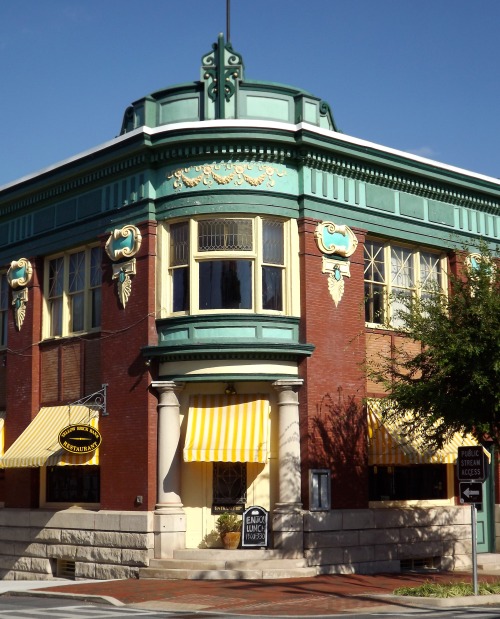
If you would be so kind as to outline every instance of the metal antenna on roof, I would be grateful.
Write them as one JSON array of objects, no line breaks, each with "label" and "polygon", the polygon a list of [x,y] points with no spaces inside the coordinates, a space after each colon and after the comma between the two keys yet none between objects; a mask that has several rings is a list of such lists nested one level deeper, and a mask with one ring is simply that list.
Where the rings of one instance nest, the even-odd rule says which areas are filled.
[{"label": "metal antenna on roof", "polygon": [[230,0],[226,0],[226,39],[229,44],[230,41]]}]

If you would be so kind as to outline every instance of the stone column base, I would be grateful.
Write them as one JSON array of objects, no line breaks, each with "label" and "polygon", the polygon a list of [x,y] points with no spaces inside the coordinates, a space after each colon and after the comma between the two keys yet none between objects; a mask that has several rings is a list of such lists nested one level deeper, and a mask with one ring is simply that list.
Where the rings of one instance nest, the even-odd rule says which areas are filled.
[{"label": "stone column base", "polygon": [[186,537],[186,514],[182,508],[160,508],[155,511],[154,516],[154,557],[157,559],[168,558],[172,558],[174,549],[184,549]]},{"label": "stone column base", "polygon": [[303,513],[301,509],[301,504],[277,504],[273,511],[272,520],[273,542],[273,548],[282,551],[291,557],[302,557],[304,545],[304,532]]}]

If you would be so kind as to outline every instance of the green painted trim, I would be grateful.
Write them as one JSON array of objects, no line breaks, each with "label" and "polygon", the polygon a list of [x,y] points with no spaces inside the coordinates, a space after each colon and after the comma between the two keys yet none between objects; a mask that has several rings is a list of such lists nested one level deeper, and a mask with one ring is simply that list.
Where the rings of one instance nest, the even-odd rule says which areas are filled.
[{"label": "green painted trim", "polygon": [[378,212],[353,203],[345,204],[335,201],[304,198],[300,212],[300,218],[309,218],[321,220],[332,220],[353,227],[369,231],[370,235],[402,240],[430,247],[453,248],[465,243],[473,243],[474,239],[483,238],[489,245],[493,251],[498,244],[498,236],[493,236],[500,233],[500,220],[496,226],[490,226],[490,234],[451,227],[433,222],[417,220],[397,214],[385,212]]},{"label": "green painted trim", "polygon": [[[268,316],[251,314],[247,315],[236,315],[225,314],[206,316],[190,316],[157,320],[158,345],[142,348],[142,356],[171,361],[209,359],[258,359],[295,361],[301,358],[311,356],[315,347],[311,344],[299,343],[299,319],[290,317]],[[235,337],[236,332],[247,334],[245,336]]]},{"label": "green painted trim", "polygon": [[285,344],[280,345],[263,343],[255,346],[245,345],[219,345],[207,346],[193,345],[161,347],[145,347],[141,349],[142,356],[172,362],[199,360],[226,360],[230,359],[268,361],[289,361],[296,362],[306,357],[310,357],[313,353],[315,346],[304,344],[293,345]]},{"label": "green painted trim", "polygon": [[187,194],[175,194],[159,198],[156,203],[156,219],[171,219],[175,217],[191,217],[202,214],[213,214],[214,208],[214,200],[216,200],[219,213],[224,206],[224,213],[237,213],[242,212],[252,215],[273,215],[288,218],[296,218],[298,214],[298,205],[296,196],[289,194],[281,194],[277,195],[267,191],[262,191],[258,193],[247,190],[240,190],[220,192],[216,190],[208,192],[191,192]]},{"label": "green painted trim", "polygon": [[[10,261],[14,245],[17,253],[33,255],[47,253],[91,240],[115,226],[115,222],[134,223],[147,219],[188,216],[210,212],[215,205],[223,205],[227,212],[247,212],[251,214],[275,214],[285,217],[305,216],[320,219],[343,219],[348,225],[364,228],[382,236],[394,236],[430,246],[454,246],[462,239],[467,241],[481,236],[494,244],[500,236],[500,188],[492,183],[405,159],[379,150],[344,143],[332,136],[319,136],[305,129],[295,131],[231,128],[200,129],[173,131],[168,136],[137,133],[129,141],[118,143],[7,187],[0,192],[0,240],[2,244],[1,260]],[[161,181],[155,168],[160,163],[174,167],[204,158],[208,161],[241,159],[279,162],[298,172],[298,193],[276,193],[270,190],[219,190],[212,188],[182,196],[165,196],[153,202]],[[80,218],[64,206],[74,200],[125,182],[132,176],[143,174],[147,186],[146,197],[133,203],[96,213],[92,208]],[[394,192],[394,204],[390,203],[390,211],[365,205],[366,185]],[[33,221],[45,218],[44,208],[49,214],[59,209],[60,223],[53,228],[33,229]],[[71,229],[71,242],[67,232]]]}]

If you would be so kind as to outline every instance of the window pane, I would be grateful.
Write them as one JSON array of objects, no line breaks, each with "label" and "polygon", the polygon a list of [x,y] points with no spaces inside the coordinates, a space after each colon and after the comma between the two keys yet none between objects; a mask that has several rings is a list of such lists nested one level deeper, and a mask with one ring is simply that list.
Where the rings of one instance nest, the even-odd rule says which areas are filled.
[{"label": "window pane", "polygon": [[263,240],[263,262],[272,264],[283,265],[284,263],[284,252],[283,229],[283,222],[264,219],[262,224]]},{"label": "window pane", "polygon": [[283,309],[282,292],[282,276],[283,270],[278,267],[262,266],[262,307],[266,310],[273,310],[282,311]]},{"label": "window pane", "polygon": [[438,255],[426,252],[420,252],[420,284],[423,289],[428,289],[441,284],[441,261]]},{"label": "window pane", "polygon": [[91,249],[90,266],[90,284],[91,288],[97,287],[101,285],[102,281],[102,270],[101,263],[102,259],[101,254],[101,247],[95,247]]},{"label": "window pane", "polygon": [[71,330],[75,332],[78,331],[82,331],[84,328],[84,306],[85,302],[84,293],[83,292],[71,295]]},{"label": "window pane", "polygon": [[414,286],[413,254],[409,249],[394,247],[391,250],[391,281],[393,286],[400,287],[410,288]]},{"label": "window pane", "polygon": [[102,288],[98,287],[91,290],[91,327],[96,328],[101,326],[101,289]]},{"label": "window pane", "polygon": [[173,305],[172,310],[173,312],[188,311],[189,307],[189,268],[177,268],[172,271],[173,285]]},{"label": "window pane", "polygon": [[367,241],[365,245],[365,280],[382,283],[385,282],[384,248],[382,244],[372,241]]},{"label": "window pane", "polygon": [[63,277],[63,269],[64,261],[62,257],[49,261],[49,298],[56,297],[62,295],[63,291],[64,278]]},{"label": "window pane", "polygon": [[181,223],[170,225],[170,266],[187,265],[189,260],[189,222],[181,222]]},{"label": "window pane", "polygon": [[58,336],[62,335],[62,309],[63,305],[62,298],[60,297],[50,301],[49,305],[50,319],[50,326],[51,324],[50,333],[51,336]]},{"label": "window pane", "polygon": [[199,263],[199,297],[200,309],[252,309],[252,262],[245,260],[219,260],[217,261],[204,261]]},{"label": "window pane", "polygon": [[375,501],[386,500],[429,500],[447,498],[446,464],[423,465],[386,467],[382,466],[371,466],[369,472],[369,500]]},{"label": "window pane", "polygon": [[232,505],[242,504],[245,505],[247,497],[246,463],[234,462],[213,462],[213,504]]},{"label": "window pane", "polygon": [[384,288],[382,285],[365,282],[365,321],[371,323],[384,324],[385,320],[384,305]]},{"label": "window pane", "polygon": [[406,314],[408,307],[408,299],[410,299],[412,294],[410,291],[406,290],[397,289],[393,292],[393,296],[391,300],[391,324],[396,327],[401,327],[403,324],[403,319],[399,314],[401,313]]},{"label": "window pane", "polygon": [[203,220],[198,222],[198,251],[251,251],[253,247],[252,230],[253,220],[245,219],[215,219],[211,220]]},{"label": "window pane", "polygon": [[69,292],[71,293],[83,290],[85,286],[85,252],[79,252],[79,253],[70,255],[69,266]]},{"label": "window pane", "polygon": [[96,503],[100,502],[100,471],[98,466],[56,466],[47,468],[46,493],[46,502]]}]

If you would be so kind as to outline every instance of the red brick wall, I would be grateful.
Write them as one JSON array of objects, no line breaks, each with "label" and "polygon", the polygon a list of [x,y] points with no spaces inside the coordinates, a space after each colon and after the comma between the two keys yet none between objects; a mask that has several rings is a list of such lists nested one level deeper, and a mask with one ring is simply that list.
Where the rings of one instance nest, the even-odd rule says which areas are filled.
[{"label": "red brick wall", "polygon": [[305,385],[300,389],[303,497],[304,505],[308,507],[308,468],[329,468],[332,476],[332,508],[365,508],[368,503],[366,434],[366,416],[363,404],[366,380],[363,369],[365,357],[364,287],[363,280],[363,252],[364,232],[359,230],[354,231],[359,241],[358,249],[350,259],[351,278],[344,277],[345,288],[343,297],[337,308],[328,290],[328,275],[322,272],[322,256],[314,239],[314,232],[318,221],[310,219],[299,220],[301,279],[301,340],[316,345],[312,356],[301,363],[299,371]]},{"label": "red brick wall", "polygon": [[[101,352],[102,382],[107,384],[107,407],[109,415],[100,419],[100,431],[102,435],[101,454],[101,508],[106,509],[153,509],[156,501],[157,397],[150,391],[151,376],[141,352],[142,347],[156,344],[155,303],[156,223],[150,222],[141,226],[142,242],[140,251],[136,256],[136,275],[132,277],[132,291],[126,307],[122,308],[118,300],[116,282],[112,280],[112,265],[106,256],[104,266],[102,292],[102,329]],[[139,506],[134,502],[137,496],[143,496],[143,503]]]},{"label": "red brick wall", "polygon": [[[9,351],[6,371],[9,388],[6,399],[7,416],[5,448],[9,447],[36,415],[41,405],[73,401],[100,389],[103,382],[108,384],[107,402],[108,416],[101,416],[99,426],[102,437],[100,452],[101,474],[101,508],[106,509],[153,509],[156,501],[156,447],[157,399],[150,389],[151,376],[141,354],[141,347],[156,344],[155,300],[156,223],[148,223],[141,226],[143,241],[137,260],[137,273],[132,278],[132,293],[125,309],[119,303],[110,259],[104,254],[103,261],[102,307],[102,328],[100,334],[41,343],[43,259],[33,260],[34,276],[29,288],[29,299],[25,321],[20,332],[15,329],[13,321],[9,321]],[[6,507],[37,507],[39,494],[39,469],[6,469],[5,498]],[[143,505],[137,505],[135,501],[137,495],[143,496]]]},{"label": "red brick wall", "polygon": [[[40,399],[40,354],[38,344],[41,338],[42,296],[40,284],[43,271],[43,260],[30,259],[33,269],[33,277],[28,289],[28,300],[25,319],[20,331],[17,330],[11,315],[8,324],[8,347],[6,377],[8,387],[6,397],[5,449],[7,449],[29,424],[39,410]],[[39,469],[7,469],[5,473],[5,507],[34,507],[38,505],[39,480]]]}]

